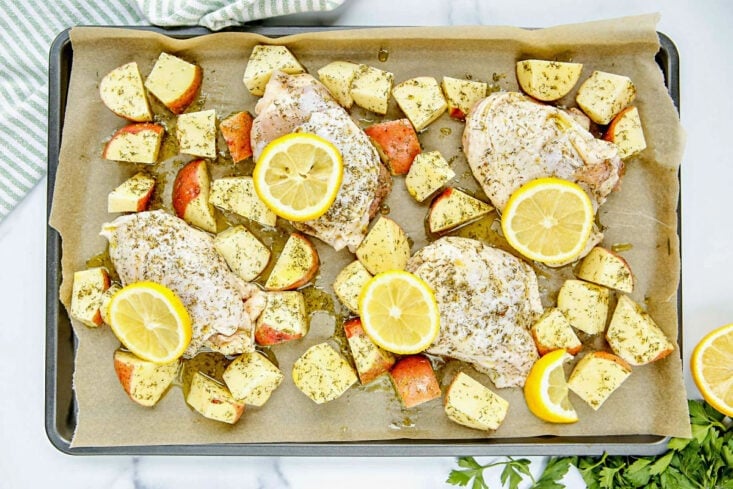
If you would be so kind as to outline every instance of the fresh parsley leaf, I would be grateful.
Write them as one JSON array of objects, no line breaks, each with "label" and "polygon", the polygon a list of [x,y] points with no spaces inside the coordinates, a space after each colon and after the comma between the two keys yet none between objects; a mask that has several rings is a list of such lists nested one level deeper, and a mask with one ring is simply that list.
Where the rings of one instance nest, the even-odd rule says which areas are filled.
[{"label": "fresh parsley leaf", "polygon": [[733,478],[727,480],[722,482],[723,483],[718,484],[718,489],[733,489]]},{"label": "fresh parsley leaf", "polygon": [[651,478],[651,470],[650,466],[652,459],[648,458],[638,458],[623,471],[623,478],[636,488],[646,486]]},{"label": "fresh parsley leaf", "polygon": [[650,467],[650,475],[655,476],[661,474],[669,465],[674,455],[674,451],[668,451],[667,453],[657,459]]},{"label": "fresh parsley leaf", "polygon": [[475,478],[473,482],[472,489],[489,489],[484,480],[483,477],[482,473],[478,473],[475,477]]},{"label": "fresh parsley leaf", "polygon": [[480,469],[481,465],[473,458],[475,457],[466,456],[468,457],[463,457],[459,458],[458,463],[459,467],[467,468],[472,469]]},{"label": "fresh parsley leaf", "polygon": [[615,467],[611,467],[608,466],[601,468],[599,475],[600,477],[600,487],[606,489],[611,489],[615,488],[614,482],[619,472],[622,468],[621,466]]},{"label": "fresh parsley leaf", "polygon": [[446,482],[453,485],[462,486],[467,486],[473,477],[473,475],[465,471],[455,470],[454,468],[450,473]]},{"label": "fresh parsley leaf", "polygon": [[566,487],[559,482],[566,474],[571,464],[573,464],[577,461],[577,457],[564,457],[560,458],[550,458],[540,477],[530,489],[562,489]]},{"label": "fresh parsley leaf", "polygon": [[676,437],[669,440],[668,448],[672,450],[681,450],[685,448],[689,443],[691,439],[689,438],[684,438]]},{"label": "fresh parsley leaf", "polygon": [[687,477],[683,475],[674,467],[670,467],[660,475],[661,489],[700,489],[705,486],[694,485]]},{"label": "fresh parsley leaf", "polygon": [[527,459],[523,459],[515,460],[509,457],[509,460],[506,464],[500,476],[500,481],[504,487],[509,482],[509,489],[517,489],[519,485],[524,479],[524,475],[532,477],[528,467],[531,462]]},{"label": "fresh parsley leaf", "polygon": [[473,457],[461,457],[458,461],[459,466],[466,470],[452,470],[446,482],[453,485],[466,486],[473,480],[472,488],[477,489],[484,489],[486,486],[483,480],[482,474],[483,468]]}]

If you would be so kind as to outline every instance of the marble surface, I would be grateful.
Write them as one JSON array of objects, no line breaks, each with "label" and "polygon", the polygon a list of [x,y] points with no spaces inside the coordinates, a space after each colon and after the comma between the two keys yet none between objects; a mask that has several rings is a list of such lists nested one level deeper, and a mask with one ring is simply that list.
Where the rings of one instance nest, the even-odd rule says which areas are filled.
[{"label": "marble surface", "polygon": [[[4,319],[0,323],[0,437],[0,488],[48,487],[101,488],[116,489],[222,487],[300,488],[329,487],[346,482],[353,487],[447,488],[444,481],[456,460],[450,457],[412,458],[131,457],[127,456],[72,457],[59,452],[49,443],[44,430],[44,364],[46,189],[44,180],[0,226],[0,299]],[[408,25],[500,24],[538,27],[659,11],[663,15],[658,29],[674,39],[681,56],[682,121],[689,135],[682,172],[682,209],[683,351],[689,397],[699,397],[687,373],[690,352],[694,344],[710,329],[733,321],[729,277],[733,276],[733,228],[729,212],[728,193],[733,176],[733,166],[727,144],[732,132],[733,99],[726,92],[733,83],[733,67],[730,62],[733,35],[729,27],[733,19],[733,5],[727,0],[696,2],[681,0],[610,0],[578,2],[574,0],[515,0],[508,2],[469,0],[350,0],[332,13],[291,17],[270,21],[277,24]],[[566,480],[568,487],[584,487],[578,476],[571,474]],[[533,470],[539,472],[544,459],[534,457]],[[500,487],[497,472],[490,487]]]}]

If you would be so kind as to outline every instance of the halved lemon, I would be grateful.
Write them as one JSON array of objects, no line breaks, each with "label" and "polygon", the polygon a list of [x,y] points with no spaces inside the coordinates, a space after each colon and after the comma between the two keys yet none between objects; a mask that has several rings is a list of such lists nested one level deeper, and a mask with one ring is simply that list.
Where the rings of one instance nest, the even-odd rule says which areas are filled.
[{"label": "halved lemon", "polygon": [[501,222],[503,233],[510,245],[525,257],[550,265],[557,265],[569,262],[576,258],[583,252],[592,231],[594,219],[593,206],[586,192],[575,183],[558,178],[548,177],[528,182],[513,193],[503,211]]},{"label": "halved lemon", "polygon": [[363,328],[372,341],[385,350],[399,354],[413,354],[426,350],[432,343],[438,334],[440,326],[440,315],[434,293],[430,286],[418,276],[405,271],[394,270],[380,273],[371,278],[363,287],[359,299],[359,310]]},{"label": "halved lemon", "polygon": [[563,367],[564,362],[573,357],[563,349],[558,349],[544,355],[533,365],[525,382],[524,389],[525,400],[531,412],[542,420],[554,423],[573,423],[578,421],[578,417],[568,397],[568,388]]},{"label": "halved lemon", "polygon": [[733,417],[733,323],[714,330],[701,339],[693,351],[691,359],[691,374],[704,399],[717,410],[723,414]]},{"label": "halved lemon", "polygon": [[152,282],[138,282],[123,287],[112,297],[108,311],[111,329],[123,345],[134,354],[142,359],[161,364],[170,363],[181,356],[189,344],[192,336],[191,318],[181,301],[173,291],[160,284]]},{"label": "halved lemon", "polygon": [[257,161],[253,174],[254,188],[260,199],[277,215],[288,220],[300,222],[315,219],[326,213],[334,201],[341,185],[343,174],[343,164],[340,151],[330,142],[314,134],[308,133],[292,133],[273,140],[265,148]]}]

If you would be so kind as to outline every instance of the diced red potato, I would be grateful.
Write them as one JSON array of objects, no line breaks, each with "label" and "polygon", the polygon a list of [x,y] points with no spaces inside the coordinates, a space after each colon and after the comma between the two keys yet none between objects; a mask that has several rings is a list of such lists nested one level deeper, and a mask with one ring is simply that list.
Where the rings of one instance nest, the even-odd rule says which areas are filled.
[{"label": "diced red potato", "polygon": [[105,146],[102,155],[104,159],[137,163],[155,164],[157,161],[165,130],[163,126],[153,123],[144,122],[130,124],[123,127],[116,131]]},{"label": "diced red potato", "polygon": [[360,380],[362,384],[368,384],[381,375],[389,370],[395,364],[395,358],[391,353],[384,350],[372,342],[363,329],[360,318],[352,318],[344,323],[344,330]]},{"label": "diced red potato", "polygon": [[255,340],[257,344],[268,346],[285,342],[301,338],[302,334],[275,329],[275,328],[269,325],[264,324],[257,327],[255,333]]},{"label": "diced red potato", "polygon": [[220,129],[228,147],[231,157],[235,163],[246,159],[252,156],[252,152],[250,136],[253,119],[251,115],[246,111],[236,113],[221,121],[220,125]]},{"label": "diced red potato", "polygon": [[255,340],[258,344],[267,346],[301,338],[308,333],[308,321],[303,294],[297,291],[276,291],[267,293],[267,305],[257,320],[255,330]]},{"label": "diced red potato", "polygon": [[164,52],[162,52],[144,83],[147,89],[170,110],[176,114],[182,114],[195,98],[202,83],[203,75],[201,67]]},{"label": "diced red potato", "polygon": [[319,268],[320,262],[318,253],[316,248],[310,240],[302,234],[295,232],[290,235],[265,284],[265,289],[274,291],[293,290],[303,286],[314,278]]},{"label": "diced red potato", "polygon": [[139,172],[121,184],[108,194],[108,212],[140,212],[146,210],[154,191],[156,182],[154,178],[142,172]]},{"label": "diced red potato", "polygon": [[107,269],[103,267],[97,267],[78,271],[74,273],[70,311],[71,317],[90,327],[97,327],[103,324],[101,309],[102,300],[104,292],[110,287],[110,279]]},{"label": "diced red potato", "polygon": [[214,208],[209,201],[210,183],[210,178],[205,160],[195,160],[186,164],[178,173],[175,179],[172,192],[173,206],[177,216],[181,218],[189,224],[210,232],[217,232],[217,226]]},{"label": "diced red potato", "polygon": [[407,174],[415,156],[421,152],[420,144],[416,133],[410,121],[405,118],[375,124],[364,129],[376,148],[383,162],[393,175],[403,175]]},{"label": "diced red potato", "polygon": [[167,390],[174,379],[178,370],[179,360],[166,364],[157,364],[139,358],[129,352],[119,349],[114,352],[114,369],[123,388],[132,400],[144,406],[154,406]]},{"label": "diced red potato", "polygon": [[434,399],[441,397],[441,390],[434,371],[430,362],[424,355],[413,355],[404,357],[397,362],[390,372],[395,388],[405,407],[410,408]]}]

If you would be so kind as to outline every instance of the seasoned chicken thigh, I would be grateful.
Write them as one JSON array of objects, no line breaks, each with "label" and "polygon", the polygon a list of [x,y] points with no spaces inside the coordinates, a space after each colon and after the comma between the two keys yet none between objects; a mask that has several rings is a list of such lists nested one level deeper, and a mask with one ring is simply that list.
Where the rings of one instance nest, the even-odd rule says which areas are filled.
[{"label": "seasoned chicken thigh", "polygon": [[424,279],[434,290],[440,313],[440,333],[427,352],[469,362],[478,370],[487,374],[497,388],[522,386],[538,354],[529,329],[542,310],[536,275],[530,266],[508,253],[472,239],[456,237],[444,237],[419,250],[408,262],[407,269]]},{"label": "seasoned chicken thigh", "polygon": [[244,282],[230,270],[222,257],[215,249],[213,239],[209,234],[192,228],[182,220],[163,211],[151,211],[122,216],[104,225],[101,233],[109,242],[109,254],[123,285],[146,280],[157,282],[171,289],[181,300],[191,316],[193,333],[191,342],[184,353],[184,357],[193,357],[203,346],[226,354],[234,354],[254,350],[254,322],[266,305],[266,295],[253,284]]},{"label": "seasoned chicken thigh", "polygon": [[623,163],[614,144],[596,138],[578,122],[575,116],[554,107],[542,104],[518,92],[498,92],[477,103],[469,113],[463,135],[463,148],[473,174],[493,204],[499,211],[503,209],[512,193],[526,182],[537,178],[553,176],[576,182],[588,193],[596,210],[617,186],[623,171]]},{"label": "seasoned chicken thigh", "polygon": [[347,247],[353,252],[365,236],[370,219],[375,215],[383,198],[388,194],[391,188],[391,177],[380,161],[378,154],[366,135],[351,118],[344,108],[337,103],[323,85],[308,74],[289,75],[276,70],[267,84],[264,95],[257,105],[251,133],[253,151],[255,162],[267,144],[276,138],[295,131],[314,133],[333,143],[341,152],[344,165],[344,172],[341,187],[332,206],[324,215],[314,220],[292,224],[298,229],[320,239],[338,250]]}]

